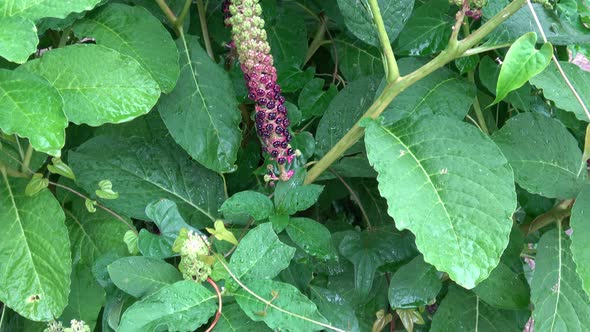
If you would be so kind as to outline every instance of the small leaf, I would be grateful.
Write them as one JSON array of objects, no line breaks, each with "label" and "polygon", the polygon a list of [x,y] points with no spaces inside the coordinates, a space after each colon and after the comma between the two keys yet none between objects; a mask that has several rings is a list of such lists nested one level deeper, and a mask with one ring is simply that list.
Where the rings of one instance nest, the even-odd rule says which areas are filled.
[{"label": "small leaf", "polygon": [[128,230],[125,234],[123,238],[123,240],[127,246],[128,251],[131,255],[135,255],[139,252],[138,245],[138,235],[137,233],[130,230]]},{"label": "small leaf", "polygon": [[135,297],[140,298],[151,295],[166,286],[182,280],[182,276],[178,270],[173,266],[163,261],[153,258],[138,256],[119,258],[108,266],[108,272],[111,279],[118,288]]},{"label": "small leaf", "polygon": [[391,278],[389,289],[389,303],[392,308],[408,309],[427,305],[434,301],[442,287],[442,282],[435,268],[424,261],[420,254],[410,262],[401,267],[395,272]]},{"label": "small leaf", "polygon": [[217,308],[217,296],[203,286],[192,281],[180,281],[162,288],[157,292],[135,303],[126,310],[121,319],[117,332],[138,332],[153,331],[157,329],[162,329],[173,331],[192,331],[196,329],[207,322],[210,317],[214,314]]},{"label": "small leaf", "polygon": [[573,231],[571,237],[571,246],[572,256],[576,266],[576,271],[579,277],[582,279],[583,287],[587,294],[590,294],[590,252],[588,249],[588,241],[590,238],[590,224],[587,222],[590,211],[590,185],[585,185],[582,190],[576,198],[571,214],[570,223]]},{"label": "small leaf", "polygon": [[532,78],[542,72],[549,64],[553,55],[553,46],[549,43],[544,43],[540,50],[535,49],[537,38],[536,32],[531,32],[524,35],[514,42],[508,51],[501,68],[496,89],[496,97],[494,104],[498,103],[506,97],[509,92],[519,88]]},{"label": "small leaf", "polygon": [[214,229],[209,228],[205,228],[209,233],[213,235],[219,240],[226,241],[232,244],[237,245],[238,245],[238,241],[235,237],[234,234],[227,230],[222,220],[216,220],[214,224]]},{"label": "small leaf", "polygon": [[85,200],[85,206],[88,212],[93,213],[97,212],[96,207],[97,202],[87,198]]},{"label": "small leaf", "polygon": [[52,164],[46,166],[51,173],[61,175],[73,180],[75,180],[75,175],[70,167],[59,158],[52,158]]},{"label": "small leaf", "polygon": [[273,205],[270,199],[266,195],[253,191],[242,191],[244,192],[239,192],[233,195],[222,204],[220,211],[227,217],[238,214],[246,214],[254,218],[254,220],[262,220],[267,218],[273,211]]},{"label": "small leaf", "polygon": [[337,255],[331,241],[331,236],[330,232],[326,227],[312,219],[304,218],[290,218],[286,229],[287,233],[292,240],[307,253],[324,260],[335,258]]},{"label": "small leaf", "polygon": [[314,205],[317,201],[324,187],[320,185],[311,184],[311,185],[298,186],[289,190],[283,191],[283,187],[289,186],[283,182],[278,184],[275,192],[275,196],[274,200],[277,214],[290,215],[294,214],[299,211],[303,211]]},{"label": "small leaf", "polygon": [[22,63],[26,62],[30,55],[36,51],[36,47],[39,41],[36,28],[34,22],[26,18],[20,16],[4,17],[0,17],[0,57],[2,57],[9,61],[21,64]]},{"label": "small leaf", "polygon": [[112,184],[110,180],[101,180],[98,184],[98,185],[100,189],[95,191],[96,195],[101,198],[106,199],[116,199],[120,196],[119,195],[118,193],[113,191],[112,188]]},{"label": "small leaf", "polygon": [[25,194],[28,196],[32,196],[36,194],[42,190],[48,187],[49,183],[49,179],[43,177],[43,174],[37,173],[35,173],[27,185],[25,189]]}]

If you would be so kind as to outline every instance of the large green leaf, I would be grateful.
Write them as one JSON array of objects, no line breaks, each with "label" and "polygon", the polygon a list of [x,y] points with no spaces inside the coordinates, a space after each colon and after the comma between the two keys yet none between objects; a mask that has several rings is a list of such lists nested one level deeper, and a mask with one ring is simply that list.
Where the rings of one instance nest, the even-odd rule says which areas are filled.
[{"label": "large green leaf", "polygon": [[207,322],[217,309],[217,296],[202,285],[191,281],[181,281],[164,287],[157,292],[134,304],[127,309],[123,315],[117,332],[143,332],[160,330],[162,329],[172,331],[192,331]]},{"label": "large green leaf", "polygon": [[[394,218],[399,229],[409,229],[415,234],[417,247],[424,255],[425,261],[433,265],[440,271],[447,272],[452,279],[466,288],[472,288],[487,277],[498,263],[501,255],[507,245],[512,224],[512,214],[516,207],[516,196],[512,171],[507,161],[496,145],[476,128],[458,120],[442,116],[428,116],[415,121],[403,120],[390,127],[383,127],[374,121],[370,122],[366,131],[365,140],[369,160],[378,173],[380,194],[388,200],[388,213]],[[432,233],[437,233],[437,241],[432,241]]]},{"label": "large green leaf", "polygon": [[256,220],[262,220],[268,218],[272,213],[274,209],[273,203],[266,195],[253,191],[242,191],[244,192],[239,192],[233,195],[222,204],[220,210],[226,217],[238,214],[246,214],[253,217]]},{"label": "large green leaf", "polygon": [[590,298],[583,288],[582,281],[576,273],[576,265],[572,259],[570,248],[571,242],[558,224],[558,228],[544,234],[538,244],[537,251],[535,269],[531,285],[532,302],[535,307],[533,314],[536,331],[561,331],[578,332],[586,331],[590,323]]},{"label": "large green leaf", "polygon": [[153,77],[158,83],[162,91],[166,93],[173,89],[179,76],[178,51],[169,33],[157,18],[153,16],[142,6],[129,6],[115,3],[106,6],[93,14],[76,23],[73,28],[75,34],[81,38],[86,37],[91,37],[95,39],[97,44],[111,48],[138,61]]},{"label": "large green leaf", "polygon": [[182,276],[177,268],[161,260],[147,257],[137,256],[119,258],[108,266],[109,275],[114,284],[120,289],[137,298],[141,298],[152,294],[166,286],[182,280]]},{"label": "large green leaf", "polygon": [[97,126],[107,123],[117,123],[126,122],[146,113],[154,106],[160,95],[160,89],[157,83],[147,71],[134,59],[108,48],[102,46],[89,44],[80,44],[52,50],[39,59],[28,62],[19,68],[39,75],[48,80],[53,87],[57,89],[64,99],[64,111],[69,121],[79,124],[83,123],[93,126]]},{"label": "large green leaf", "polygon": [[276,188],[274,200],[277,214],[290,215],[294,214],[299,211],[303,211],[314,205],[317,201],[324,187],[320,185],[312,184],[308,185],[298,186],[291,188],[285,183],[280,183]]},{"label": "large green leaf", "polygon": [[570,223],[573,231],[571,238],[571,248],[573,259],[576,265],[576,271],[583,283],[583,287],[587,294],[590,294],[590,252],[588,249],[588,241],[590,238],[590,225],[588,222],[588,216],[590,213],[590,185],[585,185],[584,187],[577,197],[571,213]]},{"label": "large green leaf", "polygon": [[14,134],[28,138],[35,149],[58,157],[65,142],[65,132],[68,122],[62,110],[63,102],[59,93],[46,81],[38,76],[27,73],[0,69],[0,129],[7,134]]},{"label": "large green leaf", "polygon": [[319,116],[323,115],[327,107],[333,98],[337,95],[338,91],[334,84],[330,84],[327,90],[324,90],[325,81],[319,78],[315,78],[306,84],[303,88],[298,99],[298,105],[301,109],[303,121],[315,116]]},{"label": "large green leaf", "polygon": [[71,290],[69,296],[68,304],[59,320],[67,325],[72,319],[83,320],[90,328],[92,332],[97,323],[98,316],[105,302],[105,291],[95,279],[92,273],[91,266],[83,263],[78,263],[73,265],[71,277]]},{"label": "large green leaf", "polygon": [[343,34],[336,37],[334,41],[336,48],[338,60],[338,67],[344,77],[349,81],[354,81],[362,77],[375,75],[380,76],[384,76],[384,70],[382,58],[379,49],[375,47],[367,46],[361,41]]},{"label": "large green leaf", "polygon": [[415,10],[404,27],[396,42],[395,53],[401,55],[410,55],[414,56],[421,55],[429,55],[443,50],[447,45],[452,29],[453,18],[448,15],[450,6],[448,0],[430,0]]},{"label": "large green leaf", "polygon": [[306,218],[290,218],[289,223],[286,229],[287,233],[292,240],[307,253],[322,259],[330,259],[336,257],[335,249],[332,245],[330,231],[323,225],[314,220]]},{"label": "large green leaf", "polygon": [[152,141],[147,141],[137,137],[129,138],[99,136],[88,141],[69,153],[69,164],[77,175],[78,183],[88,192],[94,192],[98,187],[98,182],[107,179],[113,183],[113,190],[119,193],[119,198],[114,200],[105,200],[103,203],[130,217],[146,220],[145,208],[149,203],[161,199],[168,199],[176,203],[180,212],[184,214],[188,223],[194,226],[205,226],[211,223],[224,197],[223,184],[218,175],[190,160],[186,154],[167,139]]},{"label": "large green leaf", "polygon": [[530,314],[528,311],[515,311],[499,309],[492,307],[484,302],[472,292],[463,289],[455,285],[452,285],[433,318],[431,329],[432,332],[463,331],[486,332],[521,332]]},{"label": "large green leaf", "polygon": [[[446,68],[441,68],[403,91],[400,95],[396,97],[396,101],[390,104],[382,114],[386,124],[390,124],[408,116],[415,118],[430,114],[444,115],[462,120],[469,111],[475,97],[476,88],[466,80],[452,71]],[[406,75],[428,63],[425,59],[407,58],[403,58],[398,63],[401,75]],[[383,90],[386,82],[384,79],[379,90]]]},{"label": "large green leaf", "polygon": [[247,315],[254,321],[264,321],[270,328],[291,331],[299,331],[303,332],[323,330],[323,327],[303,319],[301,317],[327,324],[326,320],[318,311],[316,305],[307,298],[296,288],[292,285],[270,280],[253,280],[246,285],[255,293],[270,302],[272,298],[272,304],[282,309],[297,315],[297,316],[280,311],[268,305],[254,297],[249,293],[242,289],[235,293],[235,297],[238,304]]},{"label": "large green leaf", "polygon": [[263,17],[265,20],[265,28],[270,46],[272,55],[278,68],[278,76],[280,85],[285,87],[282,77],[292,69],[299,69],[304,63],[308,49],[307,32],[304,16],[302,15],[293,14],[292,9],[297,7],[292,7],[288,10],[286,6],[279,6],[279,8],[273,8],[275,1],[270,1],[263,4]]},{"label": "large green leaf", "polygon": [[535,47],[537,40],[536,33],[531,32],[524,35],[514,42],[508,51],[503,62],[498,79],[496,90],[496,98],[494,103],[497,103],[505,98],[510,92],[519,88],[532,78],[543,71],[549,64],[553,55],[553,46],[549,43],[545,43],[538,51]]},{"label": "large green leaf", "polygon": [[224,306],[219,320],[213,331],[218,332],[253,332],[251,331],[263,332],[272,331],[264,323],[251,320],[236,303],[225,305]]},{"label": "large green leaf", "polygon": [[25,195],[24,191],[27,181],[19,179],[9,179],[4,175],[0,180],[0,250],[0,300],[22,316],[32,320],[49,320],[59,316],[67,304],[70,287],[71,260],[68,235],[64,220],[64,214],[59,204],[49,190],[45,189],[31,197]]},{"label": "large green leaf", "polygon": [[272,279],[281,271],[289,266],[290,262],[294,255],[296,249],[282,243],[273,230],[271,223],[265,223],[258,226],[247,233],[241,241],[231,258],[229,266],[232,272],[240,279],[253,280]]},{"label": "large green leaf", "polygon": [[89,213],[83,201],[77,198],[71,205],[64,209],[66,218],[66,225],[68,228],[71,245],[72,255],[73,262],[83,262],[87,265],[92,266],[99,257],[109,252],[114,252],[122,256],[128,253],[127,248],[123,240],[124,235],[128,228],[123,222],[101,209],[97,209],[95,213]]},{"label": "large green leaf", "polygon": [[[366,0],[337,0],[340,11],[344,17],[346,26],[356,37],[369,44],[375,46],[380,46],[377,30],[373,22],[373,15]],[[391,42],[395,40],[407,21],[411,15],[414,4],[414,0],[402,0],[398,1],[382,0],[378,0],[378,4],[385,28]]]},{"label": "large green leaf", "polygon": [[0,14],[0,56],[11,62],[20,63],[26,62],[30,55],[36,51],[36,47],[39,41],[37,34],[37,30],[34,23],[29,19],[21,17],[2,17]]},{"label": "large green leaf", "polygon": [[19,16],[28,18],[32,20],[36,20],[40,18],[47,17],[64,18],[69,14],[73,12],[80,12],[90,10],[103,0],[6,0],[0,2],[0,16]]},{"label": "large green leaf", "polygon": [[[573,112],[578,119],[583,121],[590,122],[589,118],[570,89],[569,89],[555,64],[551,63],[545,71],[531,79],[530,82],[538,88],[543,89],[543,95],[548,99],[554,101],[556,106],[569,112]],[[571,63],[560,61],[562,68],[582,100],[585,103],[586,107],[590,107],[590,86],[586,83],[590,81],[590,73],[586,72],[576,65]]]},{"label": "large green leaf", "polygon": [[420,306],[424,306],[430,304],[436,297],[442,287],[442,282],[435,268],[428,263],[424,262],[423,258],[420,254],[410,262],[406,264],[396,271],[391,278],[390,283],[388,297],[391,308],[416,308]]},{"label": "large green leaf", "polygon": [[342,90],[336,96],[329,105],[324,115],[319,122],[316,134],[316,152],[320,157],[327,153],[348,131],[361,117],[370,105],[371,105],[381,79],[381,77],[372,76],[370,77],[364,77],[350,83]]},{"label": "large green leaf", "polygon": [[329,320],[331,325],[352,332],[358,332],[360,331],[358,319],[352,306],[336,292],[326,289],[314,286],[310,286],[311,294],[311,298],[317,306],[320,313]]},{"label": "large green leaf", "polygon": [[177,85],[169,95],[163,96],[159,104],[158,109],[167,127],[175,141],[187,151],[189,155],[207,168],[220,172],[232,172],[235,168],[234,163],[237,157],[237,152],[241,139],[239,126],[241,118],[233,88],[227,73],[223,69],[213,62],[199,44],[197,38],[188,35],[186,39],[182,38],[177,42],[181,55],[181,70]]},{"label": "large green leaf", "polygon": [[587,177],[586,164],[582,160],[582,152],[578,146],[577,140],[571,135],[565,126],[558,121],[537,113],[522,113],[509,120],[500,130],[493,135],[493,140],[500,148],[514,170],[515,178],[518,184],[529,192],[547,197],[574,198],[580,190]]}]

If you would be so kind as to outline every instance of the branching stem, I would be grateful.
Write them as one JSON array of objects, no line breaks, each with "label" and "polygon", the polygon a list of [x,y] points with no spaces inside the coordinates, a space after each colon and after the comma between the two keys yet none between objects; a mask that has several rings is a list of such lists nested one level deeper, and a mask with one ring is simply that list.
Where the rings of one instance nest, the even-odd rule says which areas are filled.
[{"label": "branching stem", "polygon": [[374,22],[377,28],[378,35],[382,48],[383,53],[385,58],[386,73],[386,77],[388,82],[392,82],[396,81],[399,77],[399,71],[398,67],[391,45],[383,20],[377,0],[368,0],[369,4],[373,17]]},{"label": "branching stem", "polygon": [[176,21],[177,19],[175,14],[174,13],[166,3],[165,0],[155,0],[155,1],[163,12],[167,18],[170,23],[174,26],[176,26]]},{"label": "branching stem", "polygon": [[571,215],[571,209],[574,202],[573,199],[569,199],[563,201],[547,212],[536,217],[531,223],[522,225],[520,227],[522,233],[526,236],[538,230],[555,222],[560,222],[564,219]]}]

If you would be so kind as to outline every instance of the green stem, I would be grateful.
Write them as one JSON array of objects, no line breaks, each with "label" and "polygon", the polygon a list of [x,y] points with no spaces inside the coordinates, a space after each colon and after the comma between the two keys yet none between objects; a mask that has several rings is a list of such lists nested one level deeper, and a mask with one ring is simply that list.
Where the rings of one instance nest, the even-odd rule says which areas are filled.
[{"label": "green stem", "polygon": [[[491,134],[490,133],[482,111],[476,91],[476,92],[473,104],[474,109],[480,129],[487,135]],[[468,71],[468,77],[469,81],[475,86],[475,78],[474,71]],[[470,35],[470,29],[468,24],[463,24],[463,28],[465,35]]]},{"label": "green stem", "polygon": [[306,64],[311,58],[319,48],[323,44],[326,30],[326,22],[324,19],[320,19],[320,25],[312,41],[309,46],[305,59],[304,63]]},{"label": "green stem", "polygon": [[197,0],[197,5],[199,17],[201,28],[203,34],[203,38],[206,50],[211,59],[214,59],[214,54],[211,45],[208,29],[206,18],[205,14],[206,14],[204,6],[202,0]]},{"label": "green stem", "polygon": [[556,222],[560,222],[567,217],[571,215],[571,209],[574,202],[573,199],[569,199],[563,201],[557,205],[549,211],[535,218],[531,223],[520,226],[522,233],[526,236],[544,227]]},{"label": "green stem", "polygon": [[33,148],[31,144],[29,142],[29,144],[24,157],[21,169],[22,172],[26,172],[29,168],[33,152]]},{"label": "green stem", "polygon": [[6,308],[6,304],[2,303],[2,312],[0,316],[0,332],[2,329],[2,327],[4,319]]},{"label": "green stem", "polygon": [[[408,75],[389,83],[381,94],[374,103],[365,113],[363,117],[377,118],[391,102],[392,100],[404,90],[418,81],[456,58],[461,54],[475,46],[481,40],[495,29],[499,25],[518,10],[525,4],[526,0],[514,0],[477,30],[453,46],[450,44],[435,58],[422,67]],[[308,173],[305,179],[305,184],[311,183],[349,148],[359,140],[364,135],[364,129],[359,126],[359,122],[357,122]]]},{"label": "green stem", "polygon": [[183,24],[186,17],[189,11],[190,7],[192,3],[192,0],[186,0],[182,10],[180,14],[176,19],[174,24],[176,29],[182,29]]},{"label": "green stem", "polygon": [[492,45],[486,46],[484,45],[470,49],[461,54],[460,57],[466,57],[498,49],[503,48],[509,47],[513,44],[509,43],[504,43],[506,44]]},{"label": "green stem", "polygon": [[3,174],[13,177],[18,177],[25,178],[29,177],[24,173],[14,169],[8,166],[1,162],[0,163],[0,172]]},{"label": "green stem", "polygon": [[64,29],[60,38],[57,48],[61,48],[65,46],[68,40],[72,29],[71,27],[68,27]]},{"label": "green stem", "polygon": [[169,21],[173,26],[177,26],[175,25],[177,19],[174,13],[166,3],[164,0],[155,0],[155,1],[163,12]]},{"label": "green stem", "polygon": [[377,0],[368,0],[369,4],[373,17],[374,22],[377,28],[379,39],[383,49],[383,53],[386,61],[384,63],[386,67],[386,77],[388,82],[392,82],[396,81],[399,77],[399,71],[398,67],[391,45],[391,43],[387,34],[384,23],[382,18]]}]

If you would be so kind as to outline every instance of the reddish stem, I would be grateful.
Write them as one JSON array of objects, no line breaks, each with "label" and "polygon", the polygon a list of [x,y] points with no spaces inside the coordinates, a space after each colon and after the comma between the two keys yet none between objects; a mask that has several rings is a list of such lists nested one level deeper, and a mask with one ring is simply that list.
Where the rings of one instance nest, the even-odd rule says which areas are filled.
[{"label": "reddish stem", "polygon": [[207,282],[215,289],[218,299],[218,309],[217,311],[214,319],[210,326],[205,332],[211,332],[218,322],[220,318],[222,311],[222,298],[220,290],[216,283],[209,277],[208,279],[207,277]]}]

